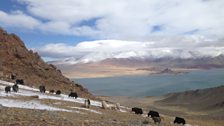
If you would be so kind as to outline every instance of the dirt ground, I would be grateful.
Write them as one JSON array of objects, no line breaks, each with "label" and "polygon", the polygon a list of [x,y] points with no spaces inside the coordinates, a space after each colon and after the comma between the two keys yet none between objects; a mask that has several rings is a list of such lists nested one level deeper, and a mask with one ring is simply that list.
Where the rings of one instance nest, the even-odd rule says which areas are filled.
[{"label": "dirt ground", "polygon": [[[162,99],[162,97],[158,98],[153,97],[143,98],[114,97],[113,97],[100,97],[103,99],[113,102],[118,102],[124,106],[131,107],[126,109],[128,112],[122,112],[114,110],[106,110],[99,107],[95,107],[91,106],[91,109],[96,111],[101,112],[101,114],[93,113],[88,111],[82,110],[78,110],[82,113],[69,112],[53,111],[39,110],[16,108],[0,107],[0,126],[178,126],[173,124],[173,120],[176,115],[180,116],[185,118],[188,123],[194,126],[224,126],[224,121],[217,119],[209,119],[207,116],[203,117],[202,115],[207,113],[191,112],[186,113],[185,109],[175,109],[171,107],[157,106],[154,102],[158,100]],[[162,122],[161,124],[155,124],[151,118],[138,115],[130,112],[130,108],[135,106],[144,108],[144,115],[150,110],[157,110],[161,114]],[[82,107],[83,104],[71,102],[63,102],[55,100],[47,100],[39,99],[40,102],[44,104],[59,108],[66,109],[71,106],[76,107]],[[23,97],[15,99],[31,100],[33,98],[26,98]],[[76,111],[75,107],[73,110]],[[9,98],[14,99],[16,98]]]},{"label": "dirt ground", "polygon": [[187,123],[190,124],[198,126],[224,126],[224,120],[223,116],[216,116],[210,111],[197,111],[189,109],[179,106],[167,106],[159,104],[158,104],[155,102],[163,99],[166,98],[162,96],[160,97],[147,97],[143,98],[123,97],[100,97],[103,99],[113,102],[118,102],[125,106],[132,107],[139,107],[143,108],[145,113],[148,113],[149,110],[154,110],[158,111],[161,115],[163,119],[162,121],[164,121],[166,125],[171,125],[172,122],[176,116],[183,117],[184,117]]},{"label": "dirt ground", "polygon": [[[88,111],[82,110],[78,110],[78,111],[82,113],[70,112],[53,111],[41,110],[28,109],[18,108],[10,108],[1,106],[0,109],[0,126],[141,126],[143,122],[145,122],[151,124],[151,126],[154,126],[154,122],[151,119],[143,117],[139,115],[136,115],[130,112],[122,112],[115,110],[106,110],[99,107],[90,106],[92,107],[90,109],[97,111],[102,113],[100,114],[95,113]],[[43,104],[44,104],[63,109],[72,109],[69,107],[83,107],[83,104],[78,103],[53,100],[39,100],[41,99],[37,100]],[[31,98],[26,98],[22,97],[18,98],[9,98],[8,96],[8,99],[19,99],[24,101],[35,100]],[[72,110],[77,111],[77,109],[73,108]]]}]

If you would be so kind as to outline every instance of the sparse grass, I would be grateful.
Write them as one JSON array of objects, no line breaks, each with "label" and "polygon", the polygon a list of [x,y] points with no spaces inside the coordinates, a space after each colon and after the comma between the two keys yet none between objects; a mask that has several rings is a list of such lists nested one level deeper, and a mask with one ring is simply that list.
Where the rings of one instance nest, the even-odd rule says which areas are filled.
[{"label": "sparse grass", "polygon": [[[36,99],[36,98],[21,96],[23,97],[7,97],[9,99],[16,99],[24,101],[28,101],[32,100],[39,101],[40,103],[59,108],[72,110],[76,111],[80,111],[82,114],[71,112],[48,111],[44,110],[21,109],[19,108],[8,108],[4,107],[0,109],[0,126],[46,126],[44,125],[51,126],[108,126],[140,126],[147,123],[152,126],[157,126],[151,118],[139,116],[129,112],[124,113],[113,110],[106,110],[96,107],[91,106],[90,109],[103,113],[102,114],[98,114],[84,110],[77,109],[72,107],[83,107],[83,104],[65,101],[54,100],[42,99]],[[167,126],[175,126],[173,123],[174,116],[171,115],[176,115],[181,114],[177,112],[185,113],[185,118],[187,123],[199,126],[224,126],[224,121],[216,119],[209,119],[209,117],[203,118],[199,118],[207,113],[193,112],[194,111],[186,112],[189,110],[178,107],[164,107],[160,108],[160,106],[155,106],[161,113],[162,125]],[[144,106],[152,105],[154,104],[149,104],[148,105],[146,101],[142,102],[137,100],[135,101],[144,108]],[[128,105],[130,103],[124,100]],[[151,100],[150,103],[154,103]],[[1,98],[6,98],[6,97],[0,97]],[[131,99],[126,99],[129,100]]]}]

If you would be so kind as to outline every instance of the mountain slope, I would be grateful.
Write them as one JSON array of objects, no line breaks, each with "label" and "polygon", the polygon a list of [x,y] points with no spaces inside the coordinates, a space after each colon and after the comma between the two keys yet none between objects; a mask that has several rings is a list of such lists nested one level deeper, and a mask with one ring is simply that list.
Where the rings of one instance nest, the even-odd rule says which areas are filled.
[{"label": "mountain slope", "polygon": [[23,79],[26,85],[37,87],[42,84],[46,86],[47,90],[53,89],[56,90],[61,90],[64,92],[69,92],[71,89],[76,91],[79,94],[86,97],[93,97],[88,91],[88,90],[82,87],[82,86],[71,81],[69,79],[62,75],[61,71],[54,66],[55,65],[45,63],[38,54],[33,52],[32,50],[28,50],[20,38],[14,34],[9,34],[5,31],[2,29],[0,29],[0,78],[6,80],[13,81],[15,80],[10,80],[10,75],[15,75],[17,79]]},{"label": "mountain slope", "polygon": [[[121,99],[121,104],[120,109],[102,109],[102,102],[97,100],[91,100],[91,106],[87,109],[84,104],[86,99],[80,97],[76,99],[67,97],[65,94],[57,95],[48,92],[44,93],[40,93],[37,89],[31,87],[25,86],[19,86],[20,88],[18,92],[5,93],[3,89],[7,85],[11,86],[14,84],[4,81],[0,81],[0,109],[2,114],[0,114],[0,124],[6,126],[10,126],[14,125],[19,126],[42,125],[63,126],[103,126],[128,126],[126,125],[135,126],[158,126],[151,118],[147,117],[147,114],[149,109],[148,105],[152,105],[154,101],[159,98],[152,98],[151,100],[147,98],[127,98]],[[188,126],[223,126],[223,121],[218,119],[207,120],[211,117],[204,119],[200,117],[198,119],[197,115],[190,115],[191,118],[187,117],[185,119],[187,122]],[[171,126],[174,118],[178,114],[172,111],[173,115],[165,114],[165,115],[159,111],[162,120],[160,124],[162,126]],[[143,106],[143,115],[137,115],[130,111],[132,106],[136,106]],[[114,102],[109,101],[115,98],[109,98],[108,96],[108,106],[114,106]],[[103,100],[107,97],[102,97]]]},{"label": "mountain slope", "polygon": [[167,95],[167,97],[159,102],[158,103],[167,105],[176,106],[181,106],[186,107],[190,109],[201,110],[205,111],[206,110],[222,110],[223,113],[224,103],[224,99],[223,94],[224,90],[224,86],[220,86],[218,87],[211,88],[196,90],[188,91],[176,93],[172,93]]},{"label": "mountain slope", "polygon": [[165,67],[184,68],[200,68],[204,69],[215,68],[223,68],[224,66],[224,55],[218,55],[220,56],[212,57],[207,57],[189,58],[176,58],[170,57],[156,58],[156,59],[148,57],[149,58],[133,58],[135,57],[129,58],[112,58],[103,60],[98,62],[98,64],[104,65],[104,64],[116,66],[135,67],[148,67],[152,66],[157,67]]}]

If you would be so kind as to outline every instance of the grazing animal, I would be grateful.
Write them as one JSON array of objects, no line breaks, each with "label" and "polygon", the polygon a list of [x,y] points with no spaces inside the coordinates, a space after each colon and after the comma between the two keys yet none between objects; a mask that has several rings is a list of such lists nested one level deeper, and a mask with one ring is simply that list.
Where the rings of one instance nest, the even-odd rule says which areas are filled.
[{"label": "grazing animal", "polygon": [[102,107],[103,109],[107,109],[108,107],[107,103],[104,101],[102,101]]},{"label": "grazing animal", "polygon": [[120,104],[118,103],[116,103],[116,109],[119,110],[120,110]]},{"label": "grazing animal", "polygon": [[39,89],[41,93],[45,93],[46,89],[45,90],[45,86],[39,86]]},{"label": "grazing animal", "polygon": [[24,83],[23,79],[16,79],[16,84],[24,85]]},{"label": "grazing animal", "polygon": [[110,107],[109,108],[112,110],[117,110],[116,105],[112,104],[108,106]]},{"label": "grazing animal", "polygon": [[58,89],[56,92],[56,95],[60,95],[61,93],[60,89],[59,91]]},{"label": "grazing animal", "polygon": [[20,87],[16,84],[15,83],[12,87],[12,88],[14,92],[18,92],[19,88]]},{"label": "grazing animal", "polygon": [[90,100],[88,99],[86,100],[85,101],[85,107],[88,108],[90,107]]},{"label": "grazing animal", "polygon": [[116,110],[116,105],[112,104],[107,104],[106,101],[102,101],[102,109],[107,109]]},{"label": "grazing animal", "polygon": [[90,108],[89,107],[87,100],[86,99],[84,104],[86,108]]},{"label": "grazing animal", "polygon": [[15,80],[16,78],[16,76],[12,74],[11,77],[12,80]]},{"label": "grazing animal", "polygon": [[49,92],[53,94],[55,91],[53,90],[49,90],[51,91]]},{"label": "grazing animal", "polygon": [[87,99],[88,104],[91,105],[91,103],[89,99]]},{"label": "grazing animal", "polygon": [[161,119],[160,117],[152,117],[153,120],[155,124],[158,123],[159,123],[160,125]]},{"label": "grazing animal", "polygon": [[6,86],[5,89],[6,94],[7,93],[11,92],[11,87],[10,86]]},{"label": "grazing animal", "polygon": [[143,110],[140,108],[135,107],[131,109],[133,110],[132,111],[136,113],[134,114],[143,114]]},{"label": "grazing animal", "polygon": [[174,124],[176,123],[179,124],[183,124],[183,126],[186,122],[184,118],[179,117],[175,117]]},{"label": "grazing animal", "polygon": [[74,98],[75,96],[75,100],[78,96],[76,92],[70,92],[69,97],[73,97]]},{"label": "grazing animal", "polygon": [[156,111],[154,111],[150,110],[148,114],[148,118],[149,116],[154,117],[160,117],[158,112]]}]

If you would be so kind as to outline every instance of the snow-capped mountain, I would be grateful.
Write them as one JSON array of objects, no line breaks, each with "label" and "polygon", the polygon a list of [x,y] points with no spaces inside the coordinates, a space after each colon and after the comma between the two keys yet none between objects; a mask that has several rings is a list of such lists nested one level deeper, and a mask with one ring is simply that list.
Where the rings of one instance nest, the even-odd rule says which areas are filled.
[{"label": "snow-capped mountain", "polygon": [[199,36],[188,36],[186,37],[173,37],[157,38],[153,38],[149,41],[145,41],[141,42],[137,41],[109,40],[100,40],[84,42],[79,43],[75,46],[71,46],[63,44],[53,44],[47,45],[38,51],[43,57],[52,57],[58,60],[48,61],[55,65],[62,70],[64,74],[70,77],[97,77],[114,76],[134,74],[143,74],[139,69],[143,69],[152,72],[157,72],[162,69],[168,68],[179,69],[195,69],[224,68],[224,44],[222,39],[210,39]]},{"label": "snow-capped mountain", "polygon": [[86,63],[99,62],[109,59],[131,59],[148,60],[167,59],[167,58],[172,59],[195,59],[210,58],[214,58],[220,56],[224,54],[224,49],[218,49],[214,51],[214,50],[210,52],[206,52],[206,49],[197,50],[191,51],[193,50],[189,50],[171,49],[151,49],[153,50],[145,51],[139,51],[137,52],[133,51],[127,52],[113,53],[109,54],[105,53],[91,53],[86,55],[82,57],[77,58],[73,57],[70,57],[60,60],[52,62],[55,64],[67,64],[69,65]]},{"label": "snow-capped mountain", "polygon": [[211,39],[205,38],[201,36],[185,36],[183,37],[176,37],[152,38],[148,41],[134,41],[112,40],[99,40],[93,41],[81,42],[74,46],[67,45],[63,44],[52,44],[46,45],[42,48],[37,51],[44,57],[50,57],[58,60],[54,60],[54,64],[66,64],[70,65],[86,63],[99,62],[108,59],[122,59],[126,58],[146,60],[150,59],[151,60],[171,58],[174,59],[199,59],[207,57],[214,58],[221,55],[224,55],[224,45],[223,40]]}]

